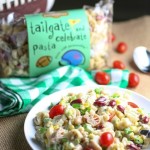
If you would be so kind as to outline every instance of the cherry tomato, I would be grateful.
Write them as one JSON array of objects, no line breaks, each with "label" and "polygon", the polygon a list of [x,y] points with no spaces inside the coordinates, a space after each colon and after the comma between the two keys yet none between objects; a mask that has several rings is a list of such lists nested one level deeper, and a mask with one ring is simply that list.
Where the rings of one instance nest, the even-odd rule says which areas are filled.
[{"label": "cherry tomato", "polygon": [[107,85],[110,81],[110,76],[105,72],[97,72],[95,75],[95,80],[98,84]]},{"label": "cherry tomato", "polygon": [[108,147],[112,144],[114,140],[113,135],[109,132],[106,132],[102,133],[102,134],[99,141],[101,146]]},{"label": "cherry tomato", "polygon": [[113,68],[119,69],[123,69],[121,70],[125,69],[125,65],[122,61],[118,60],[115,60],[113,63]]},{"label": "cherry tomato", "polygon": [[54,106],[50,109],[49,113],[49,117],[53,119],[55,116],[64,114],[64,112],[65,108],[61,105],[59,104]]},{"label": "cherry tomato", "polygon": [[120,44],[119,42],[116,49],[118,51],[116,52],[123,53],[127,50],[127,44],[124,42],[120,42]]},{"label": "cherry tomato", "polygon": [[138,105],[132,102],[128,102],[128,106],[129,105],[133,108],[139,108]]},{"label": "cherry tomato", "polygon": [[111,42],[114,42],[116,39],[116,37],[114,33],[112,33],[111,32],[110,37]]},{"label": "cherry tomato", "polygon": [[134,73],[130,73],[129,76],[128,87],[132,87],[131,88],[135,87],[139,84],[140,80],[140,79],[138,75]]}]

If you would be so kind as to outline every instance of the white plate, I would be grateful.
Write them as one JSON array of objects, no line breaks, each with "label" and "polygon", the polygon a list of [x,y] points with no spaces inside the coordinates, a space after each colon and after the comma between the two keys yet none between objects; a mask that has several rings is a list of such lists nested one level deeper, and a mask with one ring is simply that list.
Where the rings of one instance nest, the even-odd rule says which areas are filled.
[{"label": "white plate", "polygon": [[[77,93],[82,92],[86,92],[90,89],[96,88],[96,86],[91,87],[85,86],[77,86],[79,87],[75,87],[64,90],[62,90],[58,92],[56,92],[44,98],[40,101],[31,109],[26,118],[24,125],[24,131],[26,139],[28,143],[31,147],[34,150],[42,150],[42,149],[41,145],[37,142],[35,140],[35,129],[33,123],[33,119],[36,115],[38,112],[42,111],[47,110],[51,103],[55,104],[59,102],[62,97],[63,96],[70,92]],[[129,90],[120,88],[119,87],[111,86],[100,86],[98,87],[103,87],[109,94],[113,93],[117,91],[124,92],[126,91],[131,93],[132,98],[135,102],[137,104],[142,108],[148,113],[150,113],[150,100],[139,94]],[[149,150],[150,148],[150,147],[148,148]]]}]

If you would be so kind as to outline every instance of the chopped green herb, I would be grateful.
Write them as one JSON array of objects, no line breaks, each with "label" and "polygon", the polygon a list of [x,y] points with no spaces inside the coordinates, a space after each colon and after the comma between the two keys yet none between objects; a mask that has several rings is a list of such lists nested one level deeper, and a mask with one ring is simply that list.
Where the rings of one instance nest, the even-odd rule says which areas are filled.
[{"label": "chopped green herb", "polygon": [[116,137],[121,138],[122,138],[122,134],[121,131],[116,131],[115,133]]},{"label": "chopped green herb", "polygon": [[115,93],[110,97],[115,98],[119,98],[120,96],[120,94],[116,93]]},{"label": "chopped green herb", "polygon": [[68,141],[68,139],[66,138],[62,138],[61,140],[63,143]]},{"label": "chopped green herb", "polygon": [[50,118],[44,118],[44,123],[46,123],[50,121]]},{"label": "chopped green herb", "polygon": [[77,96],[75,95],[74,94],[71,98],[71,100],[73,100],[77,99]]},{"label": "chopped green herb", "polygon": [[75,127],[77,130],[80,126],[81,125],[75,125]]},{"label": "chopped green herb", "polygon": [[47,130],[47,128],[46,127],[42,127],[38,129],[40,133],[40,134],[44,134]]},{"label": "chopped green herb", "polygon": [[135,143],[138,144],[143,144],[144,141],[143,141],[142,137],[137,135],[134,140]]},{"label": "chopped green herb", "polygon": [[54,144],[52,145],[50,145],[52,146],[46,149],[48,150],[61,150],[62,149],[62,145],[58,144]]},{"label": "chopped green herb", "polygon": [[96,94],[100,94],[103,89],[104,88],[96,88],[95,91]]},{"label": "chopped green herb", "polygon": [[85,130],[85,131],[90,132],[94,131],[93,130],[92,126],[89,124],[84,124],[83,126]]},{"label": "chopped green herb", "polygon": [[72,107],[77,109],[81,108],[81,104],[75,103],[77,104],[72,104]]},{"label": "chopped green herb", "polygon": [[79,139],[75,139],[74,143],[76,144],[74,145],[78,145],[80,142],[80,140]]},{"label": "chopped green herb", "polygon": [[125,128],[124,130],[125,134],[131,134],[129,133],[134,132],[129,128]]},{"label": "chopped green herb", "polygon": [[90,112],[91,108],[89,107],[88,107],[84,109],[80,109],[81,115],[85,115],[86,112]]}]

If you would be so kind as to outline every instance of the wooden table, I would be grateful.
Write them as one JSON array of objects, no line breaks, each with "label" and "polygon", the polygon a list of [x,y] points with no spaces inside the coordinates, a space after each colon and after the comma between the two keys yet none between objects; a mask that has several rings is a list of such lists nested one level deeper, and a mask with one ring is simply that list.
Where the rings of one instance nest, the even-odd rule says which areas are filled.
[{"label": "wooden table", "polygon": [[[127,69],[131,72],[134,72],[138,74],[140,78],[140,82],[138,86],[135,88],[130,89],[134,91],[135,91],[150,99],[150,74],[145,74],[139,71],[139,70],[136,66],[133,61],[133,50],[138,46],[144,46],[148,48],[150,51],[150,26],[149,28],[150,22],[150,16],[145,16],[136,19],[124,22],[117,23],[113,24],[113,31],[116,35],[116,40],[113,44],[113,48],[111,52],[111,62],[116,59],[122,60],[125,64]],[[126,53],[122,54],[117,53],[114,49],[118,42],[121,42],[119,41],[123,41],[127,43],[128,45],[128,50]]]}]

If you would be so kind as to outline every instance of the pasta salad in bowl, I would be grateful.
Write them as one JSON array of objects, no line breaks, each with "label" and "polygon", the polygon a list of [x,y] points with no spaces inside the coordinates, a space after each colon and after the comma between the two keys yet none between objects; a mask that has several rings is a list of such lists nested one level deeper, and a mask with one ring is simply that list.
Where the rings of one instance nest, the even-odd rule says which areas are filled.
[{"label": "pasta salad in bowl", "polygon": [[[42,100],[33,107],[27,116],[25,123],[24,129],[26,138],[30,146],[34,149],[40,150],[44,149],[49,150],[135,150],[150,149],[150,139],[140,133],[140,131],[145,130],[150,130],[150,124],[149,107],[150,103],[148,99],[134,92],[116,87],[112,86],[95,86],[93,87],[81,86],[64,90],[54,93]],[[29,134],[29,128],[33,131]],[[36,142],[33,142],[33,138]]]}]

